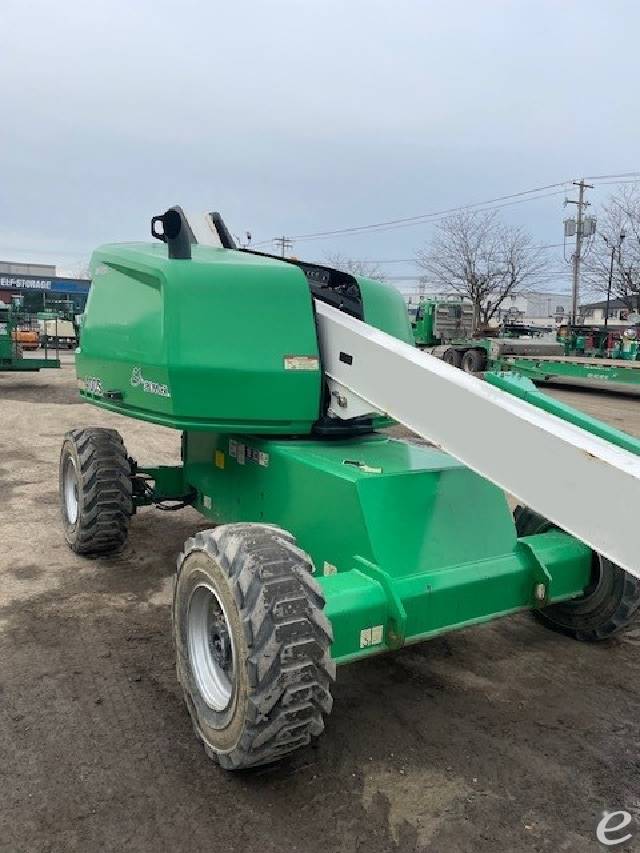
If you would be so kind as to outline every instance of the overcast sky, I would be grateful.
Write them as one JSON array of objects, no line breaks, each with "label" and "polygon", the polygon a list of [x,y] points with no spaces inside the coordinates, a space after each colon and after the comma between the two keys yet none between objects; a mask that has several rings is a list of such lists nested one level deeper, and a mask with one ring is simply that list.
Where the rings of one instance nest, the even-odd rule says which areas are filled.
[{"label": "overcast sky", "polygon": [[[617,173],[640,169],[640,113],[638,106],[640,4],[629,0],[434,2],[427,0],[225,0],[1,0],[0,259],[54,262],[65,271],[80,263],[97,243],[146,238],[150,217],[176,202],[189,210],[220,209],[233,234],[251,230],[255,241],[410,216],[586,175]],[[428,240],[433,226],[421,226],[373,234],[295,243],[295,255],[316,260],[336,250],[357,258],[403,259]],[[503,209],[502,217],[528,227],[545,244],[562,241],[563,195]],[[392,275],[412,273],[411,264],[384,266]],[[606,186],[590,192],[595,206],[614,187]]]}]

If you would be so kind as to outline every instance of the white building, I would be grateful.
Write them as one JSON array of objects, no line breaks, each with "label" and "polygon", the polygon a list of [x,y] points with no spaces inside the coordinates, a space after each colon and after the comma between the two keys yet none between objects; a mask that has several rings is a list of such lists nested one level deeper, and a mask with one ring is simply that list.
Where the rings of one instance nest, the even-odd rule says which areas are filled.
[{"label": "white building", "polygon": [[555,326],[570,316],[571,308],[571,296],[551,292],[535,291],[508,295],[494,315],[493,321],[497,323],[517,321],[532,326]]},{"label": "white building", "polygon": [[[633,311],[627,302],[619,298],[610,298],[609,305],[608,324],[615,326],[628,326],[637,324],[639,319],[637,310]],[[579,312],[581,322],[587,325],[604,325],[604,321],[607,309],[607,300],[600,301],[581,305]]]}]

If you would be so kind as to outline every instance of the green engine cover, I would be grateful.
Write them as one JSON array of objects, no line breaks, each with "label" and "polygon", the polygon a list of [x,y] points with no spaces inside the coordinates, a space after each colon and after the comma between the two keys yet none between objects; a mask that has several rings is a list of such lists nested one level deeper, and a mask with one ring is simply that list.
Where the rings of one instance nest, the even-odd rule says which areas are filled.
[{"label": "green engine cover", "polygon": [[[92,259],[93,282],[86,308],[76,365],[82,395],[91,402],[126,415],[181,429],[252,433],[307,434],[321,415],[322,375],[310,284],[303,270],[295,264],[235,250],[193,245],[191,259],[169,259],[163,243],[108,245],[96,250]],[[403,298],[395,289],[364,279],[358,281],[366,321],[407,341],[410,335]]]},{"label": "green engine cover", "polygon": [[92,401],[125,414],[182,429],[237,429],[247,432],[307,432],[319,416],[321,375],[311,295],[303,273],[297,267],[231,250],[194,246],[192,260],[168,260],[166,248],[161,243],[105,246],[94,253],[92,261],[93,282],[86,309],[77,368],[83,394]]}]

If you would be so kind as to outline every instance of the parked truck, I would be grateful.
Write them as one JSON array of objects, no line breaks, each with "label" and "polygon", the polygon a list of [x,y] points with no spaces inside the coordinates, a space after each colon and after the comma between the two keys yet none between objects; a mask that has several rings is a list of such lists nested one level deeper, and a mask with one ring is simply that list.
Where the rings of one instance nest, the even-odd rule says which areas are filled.
[{"label": "parked truck", "polygon": [[513,324],[508,324],[498,328],[483,328],[474,333],[472,329],[472,305],[459,301],[424,300],[410,315],[415,342],[417,347],[468,373],[481,373],[487,370],[516,372],[538,383],[562,382],[590,387],[629,388],[640,387],[640,355],[636,330],[602,329],[579,326],[564,326],[557,330]]},{"label": "parked truck", "polygon": [[60,318],[55,316],[50,318],[40,319],[40,335],[41,339],[49,347],[64,349],[75,349],[77,342],[76,330],[72,320]]}]

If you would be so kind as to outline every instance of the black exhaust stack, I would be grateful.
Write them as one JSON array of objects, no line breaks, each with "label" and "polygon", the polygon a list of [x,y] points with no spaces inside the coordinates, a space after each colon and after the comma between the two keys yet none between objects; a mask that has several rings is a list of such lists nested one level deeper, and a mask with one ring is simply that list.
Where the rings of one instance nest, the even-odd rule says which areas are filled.
[{"label": "black exhaust stack", "polygon": [[[196,242],[195,237],[181,208],[177,205],[168,209],[164,214],[152,217],[151,222],[151,233],[153,237],[168,244],[168,258],[173,259],[192,259],[191,244]],[[162,224],[162,231],[157,230],[158,222]]]}]

